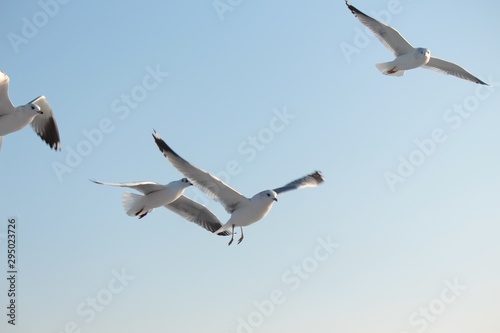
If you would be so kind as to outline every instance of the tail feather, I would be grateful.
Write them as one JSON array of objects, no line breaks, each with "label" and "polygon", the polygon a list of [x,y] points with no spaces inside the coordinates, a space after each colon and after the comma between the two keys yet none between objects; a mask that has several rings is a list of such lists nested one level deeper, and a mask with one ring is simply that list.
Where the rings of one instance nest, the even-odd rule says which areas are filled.
[{"label": "tail feather", "polygon": [[385,75],[396,76],[403,76],[405,71],[403,70],[394,70],[394,64],[392,62],[378,63],[375,65],[380,72]]},{"label": "tail feather", "polygon": [[143,197],[144,196],[138,194],[126,192],[124,192],[122,197],[122,201],[123,207],[127,214],[127,215],[132,216],[136,216],[137,214],[141,209],[142,208],[138,207],[139,202]]}]

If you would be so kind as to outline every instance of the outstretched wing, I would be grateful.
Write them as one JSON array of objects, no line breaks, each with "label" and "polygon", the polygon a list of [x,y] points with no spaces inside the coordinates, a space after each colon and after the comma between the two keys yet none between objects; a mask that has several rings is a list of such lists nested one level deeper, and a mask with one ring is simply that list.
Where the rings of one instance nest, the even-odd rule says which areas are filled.
[{"label": "outstretched wing", "polygon": [[9,98],[8,93],[9,82],[10,80],[8,76],[8,75],[3,72],[0,71],[0,116],[5,115],[7,114],[15,111],[15,108]]},{"label": "outstretched wing", "polygon": [[205,171],[194,166],[185,160],[172,150],[161,138],[155,131],[153,135],[155,141],[160,150],[170,163],[196,186],[212,198],[222,204],[228,213],[232,213],[239,203],[248,199],[216,177]]},{"label": "outstretched wing", "polygon": [[56,150],[61,150],[60,139],[57,124],[53,115],[52,109],[44,96],[40,96],[27,104],[34,104],[38,105],[43,113],[36,116],[31,123],[32,128],[39,136],[43,140],[52,148]]},{"label": "outstretched wing", "polygon": [[288,191],[302,188],[307,187],[313,187],[317,186],[325,181],[320,171],[316,171],[313,173],[293,181],[289,183],[284,186],[272,190],[278,194]]},{"label": "outstretched wing", "polygon": [[150,193],[164,189],[166,187],[163,185],[152,182],[139,182],[117,183],[110,183],[102,182],[95,180],[89,180],[97,184],[105,185],[109,186],[126,187],[134,189],[146,195]]},{"label": "outstretched wing", "polygon": [[451,75],[470,81],[480,84],[486,85],[488,84],[473,75],[462,67],[455,64],[435,57],[431,57],[429,61],[422,67],[429,69],[440,72],[446,74]]},{"label": "outstretched wing", "polygon": [[412,52],[414,49],[410,43],[395,29],[383,23],[376,20],[360,11],[349,3],[350,2],[346,1],[347,6],[359,21],[369,28],[380,41],[396,56]]},{"label": "outstretched wing", "polygon": [[[190,199],[183,195],[181,195],[177,200],[163,206],[169,209],[181,216],[187,220],[196,224],[212,233],[220,228],[222,225],[218,218],[206,207]],[[218,234],[219,235],[226,236],[230,234],[228,231]]]}]

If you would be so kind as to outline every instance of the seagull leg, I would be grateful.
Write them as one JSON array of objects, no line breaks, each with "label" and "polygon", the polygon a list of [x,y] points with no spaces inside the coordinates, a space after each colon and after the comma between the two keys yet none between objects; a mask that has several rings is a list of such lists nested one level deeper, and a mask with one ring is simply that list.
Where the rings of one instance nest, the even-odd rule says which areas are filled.
[{"label": "seagull leg", "polygon": [[235,227],[234,223],[232,226],[232,230],[231,235],[232,236],[228,244],[229,247],[232,243],[234,238],[234,225]]},{"label": "seagull leg", "polygon": [[388,70],[387,73],[388,74],[393,74],[397,72],[396,66],[392,67],[394,68]]},{"label": "seagull leg", "polygon": [[242,241],[244,237],[242,226],[240,226],[241,233],[241,237],[239,239],[237,244],[240,244]]},{"label": "seagull leg", "polygon": [[135,216],[139,216],[139,219],[141,219],[148,214],[148,211],[147,211],[143,213],[144,209],[144,207],[142,208],[136,213],[135,212]]}]

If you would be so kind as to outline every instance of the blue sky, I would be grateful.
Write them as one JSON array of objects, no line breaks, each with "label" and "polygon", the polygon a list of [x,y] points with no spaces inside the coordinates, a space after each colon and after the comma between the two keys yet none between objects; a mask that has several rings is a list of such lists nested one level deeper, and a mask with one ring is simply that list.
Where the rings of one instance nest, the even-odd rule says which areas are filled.
[{"label": "blue sky", "polygon": [[[410,1],[356,1],[351,4],[368,14],[386,19],[415,46],[428,47],[435,56],[458,63],[491,84],[490,88],[423,69],[412,70],[400,78],[382,76],[373,64],[392,60],[392,55],[375,38],[367,34],[342,1],[187,1],[158,3],[153,1],[63,2],[44,0],[5,3],[0,15],[1,70],[10,75],[10,98],[17,106],[43,94],[52,105],[61,133],[62,152],[53,152],[28,128],[5,137],[0,155],[0,236],[4,237],[9,216],[18,220],[18,323],[12,328],[2,312],[1,332],[135,332],[146,329],[150,332],[337,332],[499,332],[499,217],[500,82],[498,32],[498,2]],[[315,170],[321,170],[327,181],[319,187],[283,194],[266,218],[246,229],[244,242],[227,248],[227,238],[216,237],[162,208],[139,220],[127,216],[121,206],[122,189],[94,185],[89,178],[113,182],[146,180],[166,183],[183,177],[162,157],[151,136],[153,128],[186,160],[219,176],[246,196],[279,186]],[[225,222],[228,216],[221,207],[192,188],[186,194],[207,205]],[[1,271],[6,271],[6,240],[0,237]],[[7,282],[2,278],[0,285],[4,305]]]}]

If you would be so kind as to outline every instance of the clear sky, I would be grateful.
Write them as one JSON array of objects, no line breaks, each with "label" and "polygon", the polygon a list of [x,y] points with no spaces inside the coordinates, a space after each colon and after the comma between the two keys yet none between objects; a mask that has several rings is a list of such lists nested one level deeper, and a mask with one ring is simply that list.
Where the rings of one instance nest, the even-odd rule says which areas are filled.
[{"label": "clear sky", "polygon": [[[0,154],[0,276],[7,276],[6,235],[8,217],[17,218],[18,253],[17,326],[7,324],[7,279],[0,279],[1,332],[176,332],[197,333],[336,332],[405,333],[429,332],[499,332],[500,222],[500,86],[499,1],[488,0],[471,2],[417,0],[352,1],[353,5],[392,24],[415,46],[428,47],[435,56],[458,63],[491,85],[487,87],[424,69],[411,70],[399,78],[382,76],[373,64],[393,60],[393,55],[366,30],[341,1],[103,1],[32,0],[20,2],[4,1],[0,13],[1,70],[10,76],[10,98],[15,105],[24,104],[43,93],[51,104],[61,133],[62,152],[50,150],[29,127],[5,137]],[[149,180],[164,184],[182,177],[162,156],[150,135],[154,128],[175,151],[192,163],[219,176],[247,197],[321,169],[327,181],[319,187],[282,194],[266,219],[246,228],[244,242],[227,247],[228,239],[211,234],[165,209],[157,209],[140,221],[125,214],[120,201],[124,189],[95,185],[89,179],[113,182]],[[229,214],[193,187],[186,194],[205,204],[225,222]]]}]

